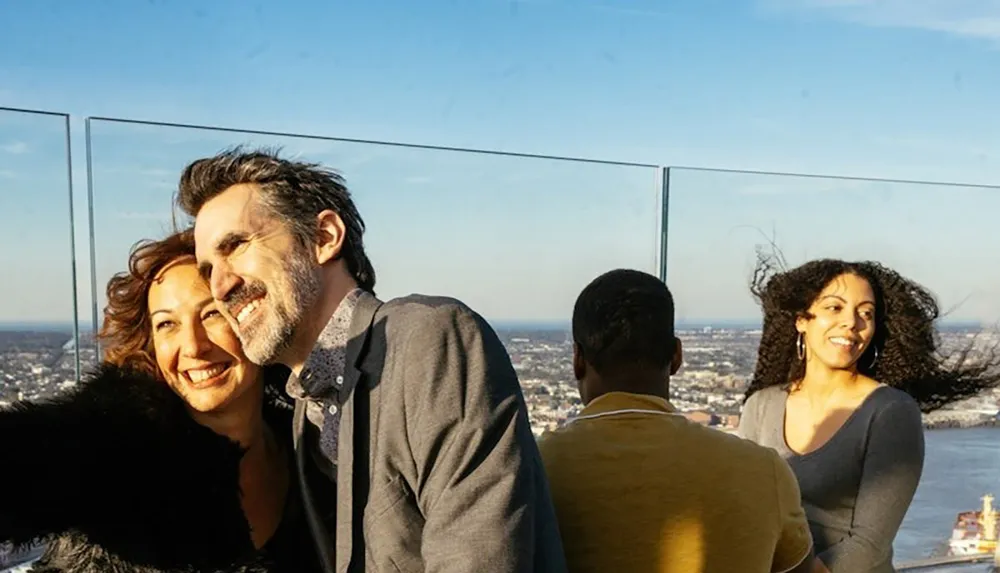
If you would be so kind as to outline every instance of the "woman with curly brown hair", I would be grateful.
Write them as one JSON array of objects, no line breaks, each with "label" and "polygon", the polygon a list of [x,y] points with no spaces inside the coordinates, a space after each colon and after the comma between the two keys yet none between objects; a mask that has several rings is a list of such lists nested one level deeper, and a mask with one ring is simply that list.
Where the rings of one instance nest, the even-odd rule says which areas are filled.
[{"label": "woman with curly brown hair", "polygon": [[12,410],[0,412],[0,451],[21,463],[16,471],[0,472],[0,539],[20,543],[41,537],[49,539],[47,550],[31,571],[50,573],[115,572],[255,573],[320,570],[297,498],[290,440],[290,413],[277,391],[271,390],[265,378],[282,372],[261,369],[246,358],[236,335],[217,309],[208,286],[195,265],[193,233],[184,230],[159,241],[142,241],[130,253],[129,270],[112,277],[107,288],[108,303],[100,338],[108,345],[104,363],[75,390],[44,402],[16,404]]},{"label": "woman with curly brown hair", "polygon": [[875,262],[849,262],[827,259],[813,261],[783,272],[771,256],[759,259],[751,290],[763,308],[764,322],[757,363],[740,423],[740,435],[777,450],[788,461],[798,479],[817,554],[817,570],[838,573],[892,572],[892,544],[923,472],[924,446],[921,414],[998,385],[1000,377],[993,355],[978,361],[968,361],[968,349],[955,358],[939,354],[934,324],[940,313],[934,298],[924,287]]}]

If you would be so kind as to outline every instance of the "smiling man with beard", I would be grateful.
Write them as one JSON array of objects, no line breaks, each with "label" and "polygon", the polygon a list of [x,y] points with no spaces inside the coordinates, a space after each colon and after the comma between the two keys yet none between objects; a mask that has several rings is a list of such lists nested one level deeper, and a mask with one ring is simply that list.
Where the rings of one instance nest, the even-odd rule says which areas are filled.
[{"label": "smiling man with beard", "polygon": [[507,352],[491,327],[465,304],[450,298],[415,295],[384,302],[374,296],[375,273],[363,246],[364,224],[340,175],[316,165],[283,159],[276,152],[235,149],[190,164],[181,176],[178,200],[182,209],[194,218],[198,265],[243,343],[246,357],[261,365],[281,363],[292,370],[285,390],[296,399],[294,430],[299,479],[318,552],[330,571],[419,571],[563,572],[565,563],[546,477],[528,421],[525,402]]}]

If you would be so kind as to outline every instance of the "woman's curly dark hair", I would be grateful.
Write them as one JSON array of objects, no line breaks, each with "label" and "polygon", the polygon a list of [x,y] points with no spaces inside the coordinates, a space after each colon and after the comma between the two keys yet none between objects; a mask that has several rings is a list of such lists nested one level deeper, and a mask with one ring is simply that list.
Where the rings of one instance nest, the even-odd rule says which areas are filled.
[{"label": "woman's curly dark hair", "polygon": [[148,296],[151,285],[161,270],[180,259],[195,258],[195,246],[192,228],[169,235],[161,240],[143,240],[134,245],[130,253],[127,271],[118,273],[109,280],[107,287],[107,305],[104,309],[104,320],[97,338],[105,344],[105,361],[120,366],[133,368],[160,379],[161,374],[156,362],[153,346],[151,320],[148,308]]},{"label": "woman's curly dark hair", "polygon": [[948,354],[939,351],[935,322],[941,314],[935,298],[927,289],[877,262],[849,262],[832,259],[815,260],[786,271],[779,255],[759,253],[750,291],[762,307],[764,318],[756,368],[744,398],[770,386],[791,384],[804,376],[805,362],[798,359],[796,319],[809,316],[808,309],[827,285],[838,276],[850,273],[865,279],[871,285],[876,301],[875,333],[869,346],[857,362],[860,374],[904,391],[914,398],[925,413],[1000,385],[1000,361],[995,347],[975,351],[975,338],[964,348]]}]

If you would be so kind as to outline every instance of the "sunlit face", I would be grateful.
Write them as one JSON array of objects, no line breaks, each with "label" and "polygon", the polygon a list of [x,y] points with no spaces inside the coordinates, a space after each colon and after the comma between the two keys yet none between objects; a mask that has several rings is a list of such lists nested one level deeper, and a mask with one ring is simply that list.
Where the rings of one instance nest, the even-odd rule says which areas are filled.
[{"label": "sunlit face", "polygon": [[156,361],[161,372],[172,389],[193,409],[200,412],[220,411],[237,402],[241,397],[253,395],[248,390],[259,384],[259,367],[247,360],[241,348],[240,341],[218,309],[207,284],[199,275],[195,262],[192,258],[189,262],[179,262],[165,268],[150,287],[148,301]]},{"label": "sunlit face", "polygon": [[320,267],[307,249],[301,246],[287,227],[258,202],[258,188],[253,185],[235,185],[205,203],[196,218],[195,231],[197,258],[203,276],[209,277],[212,293],[241,340],[247,357],[257,364],[265,365],[275,362],[292,343],[305,315],[320,296],[321,288]]},{"label": "sunlit face", "polygon": [[876,310],[874,293],[868,281],[854,274],[844,274],[835,278],[824,288],[808,310],[813,319],[799,318],[796,325],[799,332],[804,334],[807,361],[818,361],[830,369],[855,369],[858,358],[865,352],[875,333],[875,314]]}]

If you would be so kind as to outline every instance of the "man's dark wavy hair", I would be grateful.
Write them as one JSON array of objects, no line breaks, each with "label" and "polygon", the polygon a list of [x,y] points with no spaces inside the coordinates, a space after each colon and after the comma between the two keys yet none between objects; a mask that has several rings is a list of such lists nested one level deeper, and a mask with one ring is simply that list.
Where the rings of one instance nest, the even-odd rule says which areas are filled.
[{"label": "man's dark wavy hair", "polygon": [[214,156],[197,160],[186,166],[180,178],[176,201],[181,210],[189,216],[196,217],[206,203],[232,186],[240,184],[252,184],[258,187],[262,204],[289,228],[303,247],[310,247],[316,239],[316,215],[327,209],[337,212],[345,226],[345,236],[341,254],[350,273],[360,288],[373,293],[376,279],[374,268],[365,251],[363,239],[365,224],[341,175],[319,164],[287,159],[280,156],[280,149],[255,149],[239,146],[222,151]]},{"label": "man's dark wavy hair", "polygon": [[1000,385],[1000,357],[995,346],[977,349],[975,336],[965,347],[949,353],[940,352],[935,323],[941,313],[933,295],[921,285],[876,262],[850,262],[832,259],[814,260],[787,271],[779,255],[760,252],[750,287],[764,314],[763,329],[756,366],[745,399],[761,389],[778,385],[789,385],[803,378],[805,362],[798,359],[796,318],[809,317],[808,309],[827,285],[838,276],[850,273],[863,278],[870,284],[876,299],[875,332],[872,342],[858,361],[858,372],[877,381],[904,391],[915,399],[925,413]]}]

